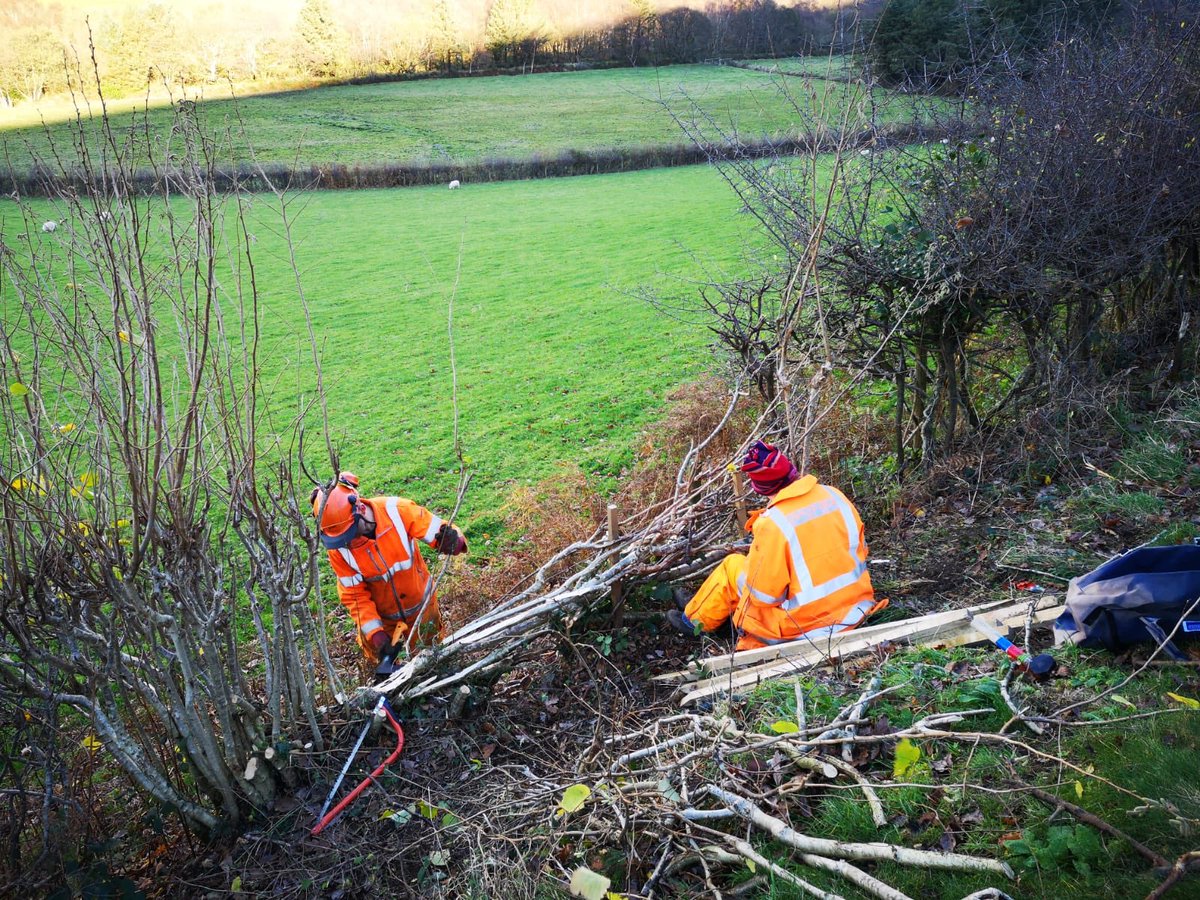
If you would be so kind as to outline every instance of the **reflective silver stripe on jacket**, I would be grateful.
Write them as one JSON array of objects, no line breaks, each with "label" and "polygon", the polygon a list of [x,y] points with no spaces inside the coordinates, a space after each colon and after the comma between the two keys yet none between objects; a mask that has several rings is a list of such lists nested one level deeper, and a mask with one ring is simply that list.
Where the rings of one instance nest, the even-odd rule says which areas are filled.
[{"label": "reflective silver stripe on jacket", "polygon": [[365,581],[369,583],[387,580],[393,577],[398,573],[411,567],[412,563],[411,559],[405,561],[395,563],[383,573],[367,577]]},{"label": "reflective silver stripe on jacket", "polygon": [[343,577],[339,577],[339,581],[343,586],[350,587],[364,582],[362,572],[352,552],[347,548],[341,548],[338,551],[346,563],[356,574],[351,576]]},{"label": "reflective silver stripe on jacket", "polygon": [[382,620],[376,618],[368,621],[360,626],[361,630],[364,635],[369,635],[372,631],[383,628]]},{"label": "reflective silver stripe on jacket", "polygon": [[[779,604],[787,598],[787,594],[778,597],[774,597],[764,592],[751,588],[749,590],[750,596],[762,603],[774,606]],[[747,579],[744,572],[738,575],[736,584],[739,597],[747,593]]]},{"label": "reflective silver stripe on jacket", "polygon": [[400,514],[395,497],[388,497],[385,503],[387,515],[398,532],[408,558],[398,569],[393,565],[393,571],[401,571],[412,566],[413,548],[403,520]]},{"label": "reflective silver stripe on jacket", "polygon": [[441,528],[443,524],[443,520],[436,515],[433,515],[430,525],[423,538],[426,543],[432,545],[434,542],[438,532]]},{"label": "reflective silver stripe on jacket", "polygon": [[[850,502],[836,489],[820,486],[827,497],[791,514],[782,513],[777,507],[769,507],[764,514],[766,519],[779,529],[786,541],[793,570],[800,585],[800,594],[786,597],[782,600],[764,601],[790,612],[808,604],[821,600],[856,582],[866,570],[866,565],[858,559],[858,529]],[[803,554],[796,528],[819,517],[840,513],[847,530],[850,556],[855,562],[849,571],[818,585],[813,584],[811,573]]]}]

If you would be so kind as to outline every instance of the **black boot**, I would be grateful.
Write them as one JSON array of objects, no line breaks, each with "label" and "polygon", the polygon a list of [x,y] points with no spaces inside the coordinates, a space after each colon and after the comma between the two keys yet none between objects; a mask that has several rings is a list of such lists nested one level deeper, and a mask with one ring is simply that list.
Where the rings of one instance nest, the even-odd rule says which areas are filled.
[{"label": "black boot", "polygon": [[684,611],[691,599],[692,595],[687,589],[679,587],[671,588],[671,595],[677,610]]},{"label": "black boot", "polygon": [[667,620],[672,627],[680,633],[692,638],[698,638],[701,632],[698,623],[691,623],[681,611],[677,610],[669,610],[666,616]]}]

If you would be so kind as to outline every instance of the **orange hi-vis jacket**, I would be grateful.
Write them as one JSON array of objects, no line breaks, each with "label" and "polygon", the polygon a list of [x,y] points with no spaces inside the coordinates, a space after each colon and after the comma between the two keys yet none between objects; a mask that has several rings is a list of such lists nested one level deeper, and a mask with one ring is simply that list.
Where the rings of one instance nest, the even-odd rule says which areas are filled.
[{"label": "orange hi-vis jacket", "polygon": [[867,567],[867,551],[861,518],[851,502],[836,488],[818,484],[816,478],[808,474],[777,493],[751,523],[753,538],[743,573],[737,576],[738,603],[732,617],[739,634],[766,644],[794,640],[802,634],[815,638],[855,626],[877,607]]},{"label": "orange hi-vis jacket", "polygon": [[[358,537],[346,548],[328,551],[330,563],[337,578],[338,597],[356,623],[358,642],[366,649],[373,634],[383,629],[394,641],[411,628],[422,604],[429,573],[416,541],[421,540],[432,546],[444,520],[417,504],[401,497],[376,497],[363,500],[373,509],[376,526],[374,538]],[[421,618],[422,624],[432,623],[432,629],[440,637],[442,628],[436,597],[432,597]]]}]

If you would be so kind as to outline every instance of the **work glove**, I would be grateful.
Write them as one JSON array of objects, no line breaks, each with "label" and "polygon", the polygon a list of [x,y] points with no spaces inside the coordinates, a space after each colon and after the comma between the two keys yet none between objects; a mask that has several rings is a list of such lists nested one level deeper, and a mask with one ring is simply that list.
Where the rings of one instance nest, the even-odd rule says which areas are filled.
[{"label": "work glove", "polygon": [[466,539],[460,531],[447,523],[442,526],[435,538],[435,546],[439,553],[455,555],[466,553],[468,548]]},{"label": "work glove", "polygon": [[377,659],[381,660],[391,653],[392,647],[392,643],[385,631],[381,630],[374,633],[369,640],[369,642]]}]

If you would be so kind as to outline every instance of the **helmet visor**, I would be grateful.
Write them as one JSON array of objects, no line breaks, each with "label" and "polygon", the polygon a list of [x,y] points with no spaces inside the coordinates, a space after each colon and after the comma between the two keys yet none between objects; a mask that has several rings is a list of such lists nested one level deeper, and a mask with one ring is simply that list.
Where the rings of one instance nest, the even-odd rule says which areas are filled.
[{"label": "helmet visor", "polygon": [[349,526],[342,533],[335,536],[330,536],[321,531],[320,538],[323,545],[327,550],[339,550],[347,547],[358,537],[360,517],[355,513]]}]

